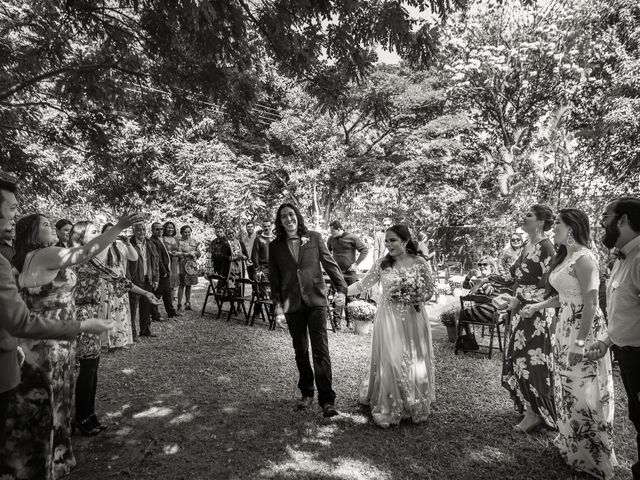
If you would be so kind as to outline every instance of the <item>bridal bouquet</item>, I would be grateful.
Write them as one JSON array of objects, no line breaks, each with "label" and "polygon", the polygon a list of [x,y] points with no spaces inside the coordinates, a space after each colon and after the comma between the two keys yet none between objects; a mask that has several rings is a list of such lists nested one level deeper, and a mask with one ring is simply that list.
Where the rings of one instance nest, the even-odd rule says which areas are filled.
[{"label": "bridal bouquet", "polygon": [[390,287],[388,293],[388,297],[390,301],[406,305],[411,305],[415,308],[416,312],[420,312],[420,305],[427,302],[431,298],[434,293],[434,287],[431,278],[423,272],[422,268],[414,268],[406,271],[403,276],[399,276],[396,280]]},{"label": "bridal bouquet", "polygon": [[355,300],[347,304],[346,308],[349,318],[355,321],[373,322],[375,315],[377,309],[375,305],[363,300]]}]

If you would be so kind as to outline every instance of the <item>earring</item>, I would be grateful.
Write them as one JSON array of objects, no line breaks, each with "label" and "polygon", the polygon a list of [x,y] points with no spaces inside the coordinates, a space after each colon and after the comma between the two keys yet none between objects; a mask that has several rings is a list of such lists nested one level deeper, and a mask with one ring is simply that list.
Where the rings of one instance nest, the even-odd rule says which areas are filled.
[{"label": "earring", "polygon": [[567,240],[566,243],[568,247],[570,247],[574,246],[576,242],[572,234],[572,232],[569,232],[567,236]]}]

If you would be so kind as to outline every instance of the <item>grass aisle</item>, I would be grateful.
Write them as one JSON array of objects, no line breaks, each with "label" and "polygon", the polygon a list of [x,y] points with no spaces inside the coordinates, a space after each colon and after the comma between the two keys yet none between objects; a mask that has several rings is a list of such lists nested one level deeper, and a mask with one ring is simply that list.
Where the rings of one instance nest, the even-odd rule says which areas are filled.
[{"label": "grass aisle", "polygon": [[[511,428],[519,420],[499,383],[500,357],[492,360],[452,355],[452,345],[442,338],[434,343],[437,362],[437,399],[431,419],[421,426],[406,424],[386,430],[378,429],[357,405],[357,387],[367,368],[370,339],[349,333],[329,334],[337,403],[342,415],[323,421],[318,407],[306,413],[294,410],[297,377],[289,334],[282,331],[270,332],[261,324],[251,328],[236,320],[228,322],[194,312],[177,322],[151,325],[158,337],[138,343],[129,349],[102,355],[96,408],[110,428],[98,437],[73,437],[78,466],[69,479],[247,479],[270,478],[312,479],[565,479],[570,474],[551,443],[554,434],[545,432],[530,436],[514,433]],[[622,467],[615,478],[625,478],[635,452],[624,392],[617,377],[616,448]]]}]

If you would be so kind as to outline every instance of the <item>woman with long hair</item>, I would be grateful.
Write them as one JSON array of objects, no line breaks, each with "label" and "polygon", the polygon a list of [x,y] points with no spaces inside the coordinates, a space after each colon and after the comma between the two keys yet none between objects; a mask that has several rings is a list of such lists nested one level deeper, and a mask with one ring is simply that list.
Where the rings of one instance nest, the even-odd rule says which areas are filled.
[{"label": "woman with long hair", "polygon": [[[4,449],[0,454],[0,462],[4,463],[3,470],[10,469],[16,478],[25,479],[52,480],[68,474],[76,464],[71,447],[71,409],[75,356],[75,341],[33,340],[21,340],[20,345],[26,355],[22,371],[22,380],[9,407],[6,429],[7,433]],[[124,215],[114,228],[102,235],[97,236],[83,246],[64,248],[52,246],[56,243],[49,220],[41,214],[32,214],[21,218],[16,225],[16,253],[13,264],[19,273],[19,283],[22,294],[33,315],[39,315],[69,323],[77,317],[74,296],[77,276],[71,267],[88,261],[111,244],[122,230],[143,219],[141,214]]]},{"label": "woman with long hair", "polygon": [[554,228],[554,239],[558,248],[550,267],[549,284],[553,287],[554,295],[544,301],[528,305],[522,309],[523,316],[527,317],[540,310],[547,308],[560,308],[555,331],[556,341],[554,352],[557,380],[554,384],[557,410],[557,422],[559,434],[554,441],[566,463],[577,472],[599,479],[608,479],[614,476],[613,468],[617,463],[613,449],[612,432],[614,412],[614,394],[611,363],[608,355],[596,360],[591,360],[585,356],[585,345],[593,343],[606,331],[606,324],[598,303],[599,272],[597,255],[591,250],[589,219],[581,210],[570,208],[559,211]]},{"label": "woman with long hair", "polygon": [[185,310],[191,310],[191,287],[198,284],[198,275],[194,270],[195,264],[195,260],[200,257],[199,246],[198,242],[191,237],[192,229],[189,225],[183,225],[180,230],[181,238],[178,242],[180,251],[179,262],[179,276],[180,284],[178,288],[178,311],[182,308],[183,297],[185,302],[184,305]]},{"label": "woman with long hair", "polygon": [[[546,291],[549,266],[554,254],[554,246],[544,233],[553,227],[554,218],[552,210],[546,205],[535,204],[523,215],[521,227],[528,236],[528,240],[522,248],[520,256],[511,267],[512,278],[506,280],[516,282],[513,286],[513,295],[507,296],[511,313],[511,325],[507,348],[503,359],[502,385],[509,392],[517,411],[524,414],[524,418],[513,429],[527,433],[543,425],[551,429],[556,429],[556,412],[553,387],[554,379],[554,366],[552,350],[552,314],[544,311],[536,313],[532,319],[524,319],[520,311],[523,306],[543,299]],[[489,278],[493,281],[498,281],[493,277]]]},{"label": "woman with long hair", "polygon": [[[382,286],[382,298],[379,303],[374,323],[369,373],[360,387],[359,398],[360,403],[370,406],[374,423],[383,428],[399,424],[403,418],[409,418],[415,423],[424,422],[431,412],[431,404],[435,399],[435,377],[431,330],[424,304],[434,291],[430,270],[427,260],[418,253],[418,248],[405,225],[395,224],[385,231],[385,246],[388,253],[376,262],[364,278],[348,287],[348,295],[354,295],[366,291],[379,282]],[[400,293],[402,285],[416,292],[416,296],[404,296]]]},{"label": "woman with long hair", "polygon": [[178,240],[176,238],[177,230],[174,222],[168,221],[163,224],[163,234],[161,239],[170,257],[170,284],[172,295],[172,301],[177,300],[177,290],[180,284],[179,277],[179,261],[181,254]]},{"label": "woman with long hair", "polygon": [[[87,262],[76,266],[77,284],[74,292],[77,310],[77,317],[80,321],[96,317],[109,318],[111,315],[109,311],[112,297],[123,297],[128,291],[145,296],[150,303],[157,304],[157,300],[154,294],[136,286],[123,275],[105,265],[110,250],[105,249]],[[82,332],[78,337],[76,359],[79,366],[75,390],[75,417],[72,425],[84,435],[95,435],[105,428],[95,413],[95,402],[97,383],[97,375],[101,351],[101,343],[100,336]],[[98,227],[89,221],[81,221],[75,224],[71,232],[71,245],[80,247],[87,244],[99,235]]]},{"label": "woman with long hair", "polygon": [[[109,349],[125,348],[129,345],[133,344],[133,340],[130,308],[128,297],[122,297],[115,295],[110,295],[112,288],[104,281],[99,285],[104,294],[109,299],[110,307],[110,317],[115,321],[115,327],[102,337]],[[124,235],[120,235],[115,242],[110,245],[104,262],[107,267],[112,269],[121,276],[126,276],[128,261],[138,261],[138,255],[135,249],[131,244],[128,237]],[[101,232],[103,233],[113,227],[113,223],[106,223],[102,228]]]}]

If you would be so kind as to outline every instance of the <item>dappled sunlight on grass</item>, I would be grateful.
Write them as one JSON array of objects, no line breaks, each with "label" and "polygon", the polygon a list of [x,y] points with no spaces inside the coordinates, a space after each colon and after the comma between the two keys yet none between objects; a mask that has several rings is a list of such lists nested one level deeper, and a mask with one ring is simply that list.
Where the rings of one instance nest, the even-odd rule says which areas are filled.
[{"label": "dappled sunlight on grass", "polygon": [[131,368],[124,368],[126,369],[122,369],[122,373],[124,373],[126,375],[131,375],[135,373],[135,370]]},{"label": "dappled sunlight on grass", "polygon": [[163,448],[163,453],[166,455],[173,455],[177,453],[180,449],[178,445],[176,444],[173,444],[169,445],[165,445]]},{"label": "dappled sunlight on grass", "polygon": [[115,435],[120,436],[127,436],[131,434],[133,430],[133,428],[128,426],[124,426],[116,431],[115,434]]},{"label": "dappled sunlight on grass", "polygon": [[165,407],[151,407],[145,411],[134,414],[132,418],[136,419],[143,418],[156,418],[165,417],[173,413],[173,409]]},{"label": "dappled sunlight on grass", "polygon": [[287,446],[286,451],[288,457],[281,462],[269,462],[268,467],[261,469],[259,475],[264,478],[301,478],[305,477],[314,478],[320,477],[324,478],[358,480],[381,480],[393,478],[390,473],[383,471],[371,464],[351,458],[336,458],[329,461],[319,460],[315,454],[303,451]]},{"label": "dappled sunlight on grass", "polygon": [[174,425],[186,423],[188,423],[192,421],[196,418],[196,415],[192,412],[187,412],[189,413],[185,413],[181,414],[169,421],[169,424]]},{"label": "dappled sunlight on grass", "polygon": [[110,418],[115,418],[122,417],[125,411],[130,408],[130,404],[124,404],[118,411],[114,412],[108,412],[107,411],[106,416]]}]

